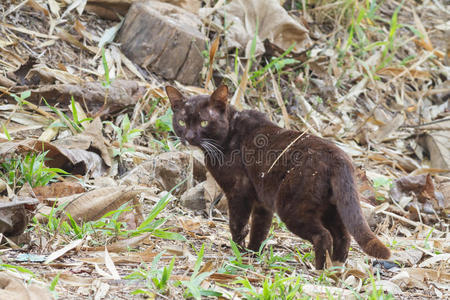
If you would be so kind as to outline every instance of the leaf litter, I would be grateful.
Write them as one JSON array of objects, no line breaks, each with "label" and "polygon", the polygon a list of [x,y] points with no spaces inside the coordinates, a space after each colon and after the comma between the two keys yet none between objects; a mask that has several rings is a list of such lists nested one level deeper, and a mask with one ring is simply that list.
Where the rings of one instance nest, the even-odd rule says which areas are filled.
[{"label": "leaf litter", "polygon": [[[79,297],[101,299],[125,299],[138,291],[150,298],[171,299],[220,292],[224,298],[242,298],[262,294],[265,289],[294,288],[297,280],[300,288],[296,296],[347,298],[391,294],[400,299],[445,298],[450,295],[449,240],[450,158],[449,109],[448,4],[440,1],[302,1],[169,1],[199,15],[202,25],[199,29],[209,40],[210,50],[202,72],[206,89],[178,84],[178,88],[189,94],[205,93],[224,79],[235,93],[233,100],[239,106],[259,109],[281,126],[310,132],[332,139],[351,156],[357,169],[363,209],[371,227],[391,249],[394,255],[388,262],[367,259],[355,243],[344,268],[318,272],[312,267],[312,245],[292,235],[276,217],[265,251],[253,258],[240,254],[230,247],[225,198],[202,164],[201,154],[178,143],[171,130],[169,105],[162,88],[167,82],[157,75],[146,72],[126,57],[114,41],[114,36],[121,27],[117,14],[124,15],[132,2],[127,0],[75,1],[34,0],[21,2],[9,1],[1,5],[0,68],[1,131],[0,152],[2,176],[0,181],[2,238],[1,265],[2,297],[32,299],[33,292],[42,299]],[[206,209],[189,210],[180,199],[195,188],[194,201],[206,201]],[[16,258],[23,254],[44,255],[45,262],[20,261]],[[36,159],[44,152],[46,158],[33,169],[23,155]],[[170,260],[175,257],[167,291],[163,287]],[[42,186],[30,186],[25,175],[27,170],[35,182],[47,182]],[[130,117],[129,126],[123,121],[125,113]],[[281,23],[265,22],[265,18],[276,19]],[[54,170],[43,174],[44,166]],[[131,128],[140,130],[128,135]],[[55,168],[71,174],[58,173]]]}]

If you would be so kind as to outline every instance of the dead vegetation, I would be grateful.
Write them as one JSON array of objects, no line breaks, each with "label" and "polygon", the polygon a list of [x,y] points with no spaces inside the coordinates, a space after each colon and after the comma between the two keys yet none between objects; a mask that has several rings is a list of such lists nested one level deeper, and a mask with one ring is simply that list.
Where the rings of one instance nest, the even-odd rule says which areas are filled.
[{"label": "dead vegetation", "polygon": [[[137,294],[160,299],[216,297],[239,299],[295,299],[311,297],[381,299],[388,298],[413,299],[449,298],[450,292],[450,247],[448,219],[450,200],[449,31],[449,6],[447,1],[325,1],[215,1],[163,1],[181,6],[197,16],[198,30],[206,42],[196,87],[174,83],[187,94],[204,93],[223,81],[234,91],[230,101],[240,109],[251,108],[262,110],[277,124],[332,139],[351,156],[356,166],[363,207],[371,226],[394,254],[390,261],[376,261],[364,255],[354,242],[346,266],[321,272],[314,271],[312,246],[291,234],[276,217],[264,250],[251,258],[230,247],[225,198],[204,167],[201,152],[181,146],[171,130],[171,112],[163,88],[167,82],[161,61],[156,65],[129,59],[116,37],[122,25],[116,16],[127,12],[133,0],[26,0],[1,2],[0,9],[0,119],[2,126],[0,137],[0,227],[3,241],[0,257],[1,298],[25,299],[72,298],[127,299]],[[184,19],[171,15],[176,22]]]}]

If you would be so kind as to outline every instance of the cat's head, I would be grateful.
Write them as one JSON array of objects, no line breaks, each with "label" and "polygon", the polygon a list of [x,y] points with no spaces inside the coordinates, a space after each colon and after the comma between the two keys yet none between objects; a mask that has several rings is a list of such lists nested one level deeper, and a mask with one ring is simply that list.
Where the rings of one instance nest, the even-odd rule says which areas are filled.
[{"label": "cat's head", "polygon": [[200,147],[204,149],[210,145],[221,146],[227,137],[229,129],[228,113],[229,109],[228,98],[228,89],[226,85],[221,85],[210,95],[200,95],[187,98],[182,95],[176,88],[169,86],[166,87],[166,93],[169,98],[173,112],[173,127],[177,136],[181,138],[182,142],[187,142],[192,145]]}]

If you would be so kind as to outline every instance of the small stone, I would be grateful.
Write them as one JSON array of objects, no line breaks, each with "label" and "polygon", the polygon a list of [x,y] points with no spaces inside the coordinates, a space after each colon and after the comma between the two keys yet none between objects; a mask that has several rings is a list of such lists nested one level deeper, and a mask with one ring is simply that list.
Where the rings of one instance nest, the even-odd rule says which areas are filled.
[{"label": "small stone", "polygon": [[186,191],[181,197],[181,202],[184,207],[194,210],[199,210],[206,209],[206,200],[204,194],[204,186],[202,182],[194,187]]}]

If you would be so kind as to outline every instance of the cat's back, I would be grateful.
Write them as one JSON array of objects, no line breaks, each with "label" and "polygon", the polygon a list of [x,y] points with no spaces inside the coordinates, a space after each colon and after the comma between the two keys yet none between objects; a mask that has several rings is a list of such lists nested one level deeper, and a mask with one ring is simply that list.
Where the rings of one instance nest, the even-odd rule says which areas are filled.
[{"label": "cat's back", "polygon": [[333,142],[314,135],[307,132],[304,132],[282,128],[270,121],[266,115],[256,110],[245,110],[240,112],[236,115],[235,130],[239,133],[241,150],[253,153],[258,156],[260,165],[272,165],[278,156],[283,153],[285,163],[290,157],[313,160],[324,164],[330,165],[336,162],[350,163],[350,161],[347,155]]}]

